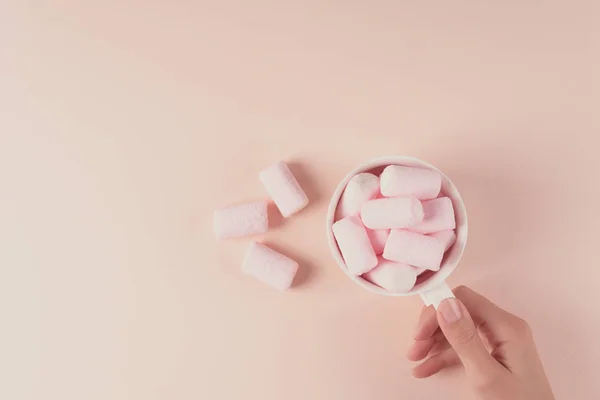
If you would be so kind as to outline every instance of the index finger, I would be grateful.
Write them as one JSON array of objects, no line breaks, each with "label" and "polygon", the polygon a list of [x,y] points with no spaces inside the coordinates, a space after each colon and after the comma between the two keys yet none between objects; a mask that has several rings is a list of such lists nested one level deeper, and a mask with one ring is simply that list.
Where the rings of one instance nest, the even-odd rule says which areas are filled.
[{"label": "index finger", "polygon": [[416,330],[413,336],[414,340],[421,341],[429,339],[437,330],[439,326],[436,315],[436,311],[434,307],[430,305],[423,308],[420,315]]},{"label": "index finger", "polygon": [[513,328],[513,323],[520,318],[504,310],[496,305],[485,297],[464,286],[459,286],[454,291],[455,296],[462,301],[477,326],[485,325],[498,339],[503,340],[510,339],[514,332]]}]

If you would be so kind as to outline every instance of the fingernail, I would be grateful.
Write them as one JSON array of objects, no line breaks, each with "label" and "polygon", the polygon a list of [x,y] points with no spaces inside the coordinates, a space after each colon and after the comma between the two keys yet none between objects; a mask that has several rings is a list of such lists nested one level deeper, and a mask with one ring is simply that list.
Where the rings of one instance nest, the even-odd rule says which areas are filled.
[{"label": "fingernail", "polygon": [[462,312],[461,307],[458,300],[454,298],[450,298],[443,300],[438,309],[442,316],[445,321],[449,323],[453,323],[459,320],[462,316]]}]

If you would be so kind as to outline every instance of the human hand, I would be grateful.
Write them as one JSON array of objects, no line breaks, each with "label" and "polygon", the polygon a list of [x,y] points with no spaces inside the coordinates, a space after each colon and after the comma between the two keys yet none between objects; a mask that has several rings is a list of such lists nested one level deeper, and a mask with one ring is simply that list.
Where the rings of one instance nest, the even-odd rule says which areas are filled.
[{"label": "human hand", "polygon": [[461,285],[453,291],[457,299],[447,299],[442,302],[437,311],[431,306],[422,311],[414,337],[415,341],[406,356],[413,361],[420,361],[428,358],[413,369],[413,375],[418,378],[427,378],[446,368],[462,364],[468,380],[480,400],[555,400],[537,351],[530,328],[526,321],[498,307],[484,297]]}]

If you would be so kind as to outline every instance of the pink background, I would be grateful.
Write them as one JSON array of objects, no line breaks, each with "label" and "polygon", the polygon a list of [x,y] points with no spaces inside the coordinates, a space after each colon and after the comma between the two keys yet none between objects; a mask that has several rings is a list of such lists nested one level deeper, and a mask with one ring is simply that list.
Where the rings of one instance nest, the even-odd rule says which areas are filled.
[{"label": "pink background", "polygon": [[[598,267],[600,105],[600,3],[596,1],[297,1],[10,1],[0,3],[0,399],[14,400],[329,399],[468,399],[460,371],[421,381],[413,380],[405,355],[421,304],[419,299],[378,297],[352,283],[333,262],[324,236],[324,220],[329,196],[347,171],[372,156],[394,153],[421,157],[447,172],[462,192],[470,218],[470,239],[463,261],[449,283],[468,285],[530,321],[558,398],[597,399],[600,395],[597,373],[600,350]],[[256,176],[260,169],[279,159],[289,159],[312,202],[300,215],[277,224],[263,239],[302,264],[294,290],[283,295],[241,274],[240,265],[249,240],[216,243],[212,233],[213,208],[266,195]]]}]

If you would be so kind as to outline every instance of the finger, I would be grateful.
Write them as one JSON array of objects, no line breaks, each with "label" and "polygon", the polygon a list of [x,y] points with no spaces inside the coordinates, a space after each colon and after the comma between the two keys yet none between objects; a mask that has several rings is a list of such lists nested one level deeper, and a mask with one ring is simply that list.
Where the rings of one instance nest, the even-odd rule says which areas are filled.
[{"label": "finger", "polygon": [[414,342],[410,348],[407,353],[407,358],[411,361],[419,361],[425,358],[430,352],[436,344],[436,339],[433,337],[422,341],[418,341]]},{"label": "finger", "polygon": [[514,333],[512,327],[515,321],[519,318],[502,309],[483,296],[464,286],[459,286],[454,291],[455,295],[465,306],[475,323],[483,328],[482,333],[486,335],[491,342],[499,342],[512,338]]},{"label": "finger", "polygon": [[451,346],[445,338],[444,339],[444,340],[440,342],[439,340],[430,351],[429,354],[431,356],[439,354],[443,352],[448,349],[451,349]]},{"label": "finger", "polygon": [[439,349],[440,344],[444,344],[446,348],[450,346],[449,345],[441,330],[438,329],[434,335],[427,339],[420,341],[416,341],[412,344],[407,353],[407,358],[412,361],[419,361],[423,359],[433,352],[436,348]]},{"label": "finger", "polygon": [[465,367],[466,373],[476,378],[491,379],[492,376],[496,376],[503,367],[489,354],[477,332],[477,328],[469,313],[460,300],[453,298],[449,298],[444,300],[439,306],[437,314],[439,324],[441,329],[449,343],[456,352],[462,363]]},{"label": "finger", "polygon": [[414,335],[414,339],[418,341],[428,339],[435,333],[439,326],[436,317],[436,312],[434,306],[428,306],[423,309],[420,315],[418,323]]},{"label": "finger", "polygon": [[421,379],[429,377],[436,374],[444,369],[456,366],[460,364],[460,360],[457,355],[451,348],[435,356],[433,356],[414,368],[412,372],[414,377]]}]

